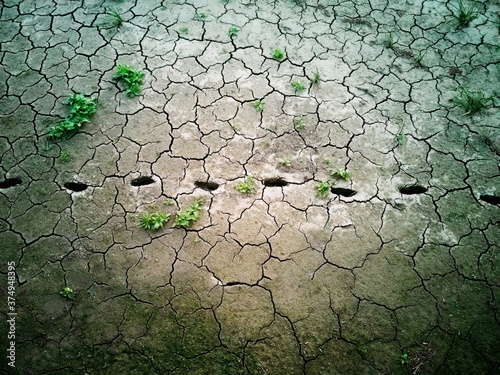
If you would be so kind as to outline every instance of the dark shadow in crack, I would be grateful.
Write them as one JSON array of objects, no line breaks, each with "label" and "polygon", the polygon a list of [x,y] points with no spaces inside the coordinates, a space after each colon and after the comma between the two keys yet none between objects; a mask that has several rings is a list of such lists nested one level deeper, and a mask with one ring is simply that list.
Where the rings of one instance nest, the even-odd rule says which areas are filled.
[{"label": "dark shadow in crack", "polygon": [[64,186],[65,188],[75,192],[85,191],[83,190],[87,189],[88,185],[82,183],[68,182],[69,183],[65,183]]},{"label": "dark shadow in crack", "polygon": [[398,188],[399,192],[404,195],[412,195],[425,193],[428,189],[422,186],[416,185],[412,185],[408,186],[402,186]]},{"label": "dark shadow in crack", "polygon": [[346,188],[332,187],[330,191],[334,194],[340,195],[345,197],[349,197],[354,196],[357,192],[357,191],[350,189]]},{"label": "dark shadow in crack", "polygon": [[143,176],[132,180],[131,183],[132,186],[140,186],[147,185],[151,184],[155,182],[151,177]]},{"label": "dark shadow in crack", "polygon": [[492,195],[485,194],[480,196],[480,200],[481,200],[490,204],[495,205],[499,205],[500,203],[500,197]]},{"label": "dark shadow in crack", "polygon": [[204,190],[208,191],[212,191],[216,190],[219,186],[219,184],[212,182],[196,181],[195,184],[195,186]]},{"label": "dark shadow in crack", "polygon": [[265,179],[263,182],[264,186],[273,187],[283,187],[288,185],[288,182],[283,179],[279,177],[275,177],[273,178]]},{"label": "dark shadow in crack", "polygon": [[11,178],[0,182],[0,189],[6,189],[20,184],[23,182],[18,178]]}]

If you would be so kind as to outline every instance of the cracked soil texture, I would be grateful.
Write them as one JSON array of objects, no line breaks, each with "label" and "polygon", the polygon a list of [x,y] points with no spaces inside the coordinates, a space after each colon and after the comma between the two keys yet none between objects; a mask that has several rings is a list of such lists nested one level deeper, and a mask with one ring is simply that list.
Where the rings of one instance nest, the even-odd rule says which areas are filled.
[{"label": "cracked soil texture", "polygon": [[[7,323],[1,323],[2,374],[464,374],[500,374],[500,230],[499,1],[475,0],[477,16],[467,27],[456,28],[457,1],[411,0],[163,0],[3,0],[0,5],[0,250],[1,313],[7,320],[7,262],[16,264],[16,368],[7,365]],[[47,130],[68,115],[67,98],[73,91],[98,98],[98,112],[70,140],[47,141]],[[128,64],[146,73],[141,95],[131,99],[113,78],[118,64]],[[486,109],[471,116],[453,101],[462,85],[494,97]],[[187,229],[173,227],[174,214],[200,197],[204,198],[200,219]],[[139,227],[142,213],[156,211],[171,213],[172,219],[156,233]],[[234,188],[250,174],[256,179],[255,191],[244,195]],[[120,29],[110,26],[112,8],[124,19]],[[328,180],[333,190],[318,196],[317,186]],[[74,300],[59,295],[64,286],[74,289]],[[344,180],[330,173],[337,169],[351,174]],[[275,48],[284,52],[283,60],[271,57]],[[296,91],[292,85],[301,82],[305,87]]]}]

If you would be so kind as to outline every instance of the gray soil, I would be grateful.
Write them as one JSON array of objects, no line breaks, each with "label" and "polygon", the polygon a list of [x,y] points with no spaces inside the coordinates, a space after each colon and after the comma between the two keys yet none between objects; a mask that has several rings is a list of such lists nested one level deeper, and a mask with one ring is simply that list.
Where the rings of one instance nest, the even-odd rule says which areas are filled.
[{"label": "gray soil", "polygon": [[[2,0],[0,8],[0,270],[2,374],[311,374],[500,374],[500,228],[499,1],[476,0],[477,17],[466,27],[456,27],[458,1],[412,0],[228,0],[77,0]],[[73,91],[98,98],[98,112],[70,140],[48,141],[47,130],[69,114],[66,100]],[[15,368],[7,364],[8,262],[15,262],[15,349]],[[144,70],[145,78],[140,97],[127,98],[123,84],[113,80],[118,63]],[[454,101],[462,85],[493,98],[482,111],[470,115]],[[200,198],[204,198],[199,220],[186,229],[173,227],[176,212]],[[139,227],[143,213],[156,211],[172,214],[170,221],[156,233]],[[255,191],[244,195],[234,188],[250,174],[256,179]],[[111,26],[111,7],[124,18],[120,29]],[[329,182],[332,190],[322,197],[317,191],[319,182]],[[351,174],[347,181],[330,176],[336,168]],[[75,291],[73,300],[59,294],[65,286]],[[274,48],[285,52],[282,61],[271,58]],[[301,81],[306,89],[295,92],[292,83]],[[254,107],[256,99],[265,101],[262,113]]]}]

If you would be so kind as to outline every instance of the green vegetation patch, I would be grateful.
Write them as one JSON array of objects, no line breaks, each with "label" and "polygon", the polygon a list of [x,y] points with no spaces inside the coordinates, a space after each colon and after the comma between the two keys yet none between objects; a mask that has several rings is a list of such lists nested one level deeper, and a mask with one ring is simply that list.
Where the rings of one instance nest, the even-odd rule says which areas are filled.
[{"label": "green vegetation patch", "polygon": [[144,229],[148,230],[157,231],[163,227],[167,223],[171,216],[171,215],[167,213],[157,212],[152,213],[143,213],[140,222],[140,226]]},{"label": "green vegetation patch", "polygon": [[183,210],[177,211],[175,220],[174,227],[180,227],[187,228],[193,223],[199,219],[200,214],[200,210],[203,204],[203,198],[198,198],[195,202]]},{"label": "green vegetation patch", "polygon": [[138,69],[135,69],[127,65],[123,64],[118,64],[117,71],[113,79],[118,81],[122,81],[125,85],[127,96],[132,97],[141,95],[141,85],[143,84],[143,80],[145,76],[144,72]]},{"label": "green vegetation patch", "polygon": [[48,135],[49,139],[56,140],[66,139],[78,132],[84,123],[89,121],[90,117],[97,111],[97,99],[94,97],[88,97],[83,94],[74,94],[71,95],[66,103],[70,106],[71,114],[63,120],[57,125],[49,128]]},{"label": "green vegetation patch", "polygon": [[493,97],[486,97],[482,90],[476,91],[471,91],[467,88],[462,86],[459,89],[459,96],[453,99],[454,103],[462,107],[465,111],[465,115],[473,114],[478,112],[488,107],[493,101]]},{"label": "green vegetation patch", "polygon": [[235,187],[235,189],[239,192],[243,194],[247,194],[252,193],[255,191],[255,180],[253,176],[249,174],[244,181],[238,183]]}]

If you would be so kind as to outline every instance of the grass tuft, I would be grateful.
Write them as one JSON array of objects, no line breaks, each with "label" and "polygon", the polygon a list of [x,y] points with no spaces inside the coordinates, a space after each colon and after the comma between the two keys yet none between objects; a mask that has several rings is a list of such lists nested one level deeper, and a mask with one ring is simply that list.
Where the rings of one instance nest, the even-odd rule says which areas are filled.
[{"label": "grass tuft", "polygon": [[453,99],[453,100],[458,106],[462,107],[465,111],[464,115],[474,114],[488,107],[493,101],[493,97],[486,97],[482,90],[476,91],[472,91],[462,85],[459,89],[459,96]]},{"label": "grass tuft", "polygon": [[457,22],[457,28],[463,28],[469,26],[470,22],[477,18],[479,14],[479,12],[475,4],[470,4],[466,6],[461,0],[456,12],[453,16],[454,16]]},{"label": "grass tuft", "polygon": [[127,96],[132,97],[141,95],[141,87],[145,74],[141,70],[135,69],[127,65],[123,64],[118,64],[117,71],[112,80],[120,80],[124,83],[126,90]]}]

